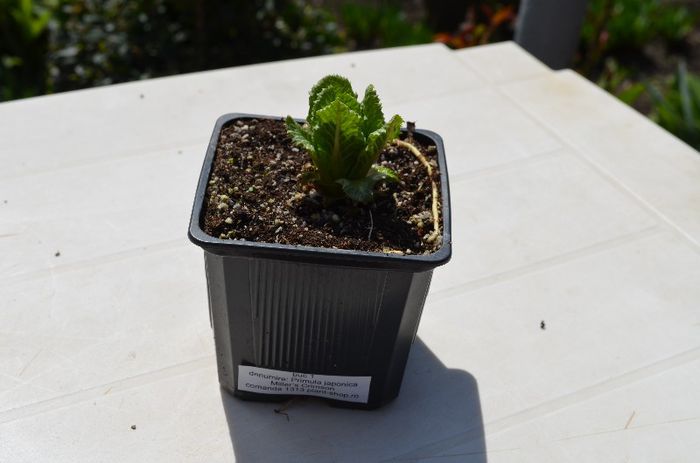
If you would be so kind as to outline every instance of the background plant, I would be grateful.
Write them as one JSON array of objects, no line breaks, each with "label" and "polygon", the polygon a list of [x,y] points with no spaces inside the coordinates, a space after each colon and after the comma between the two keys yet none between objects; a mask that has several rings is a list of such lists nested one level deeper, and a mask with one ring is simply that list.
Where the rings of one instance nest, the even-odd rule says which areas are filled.
[{"label": "background plant", "polygon": [[367,5],[356,3],[345,3],[340,10],[340,23],[342,27],[341,33],[345,43],[345,47],[349,49],[367,49],[417,44],[431,42],[434,33],[421,22],[410,21],[405,11],[398,6],[391,3],[387,4],[382,2],[378,5]]},{"label": "background plant", "polygon": [[675,135],[698,147],[687,126],[688,120],[679,101],[679,79],[677,70],[680,62],[687,62],[683,69],[689,81],[700,71],[700,3],[696,0],[590,0],[588,16],[583,26],[580,53],[576,66],[577,70],[606,90],[650,117]]},{"label": "background plant", "polygon": [[378,155],[387,143],[398,136],[402,121],[400,116],[394,115],[389,122],[385,122],[380,100],[373,86],[368,86],[361,102],[357,100],[357,96],[348,80],[340,76],[332,75],[323,78],[312,88],[309,98],[309,108],[306,123],[302,126],[289,115],[286,120],[288,131],[294,142],[309,153],[314,167],[307,179],[325,195],[332,198],[344,195],[355,201],[365,203],[372,201],[374,185],[381,180],[398,181],[396,174],[390,168],[375,165]]},{"label": "background plant", "polygon": [[46,73],[46,58],[48,43],[48,25],[54,11],[58,5],[58,1],[48,1],[38,2],[30,0],[0,0],[0,100],[25,97],[43,93],[47,91]]},{"label": "background plant", "polygon": [[653,84],[649,84],[648,88],[654,104],[650,117],[660,125],[700,151],[700,76],[691,74],[687,70],[686,64],[681,62],[675,75],[667,84],[665,88],[661,89]]},{"label": "background plant", "polygon": [[620,66],[615,58],[610,57],[606,61],[603,69],[596,83],[600,87],[616,96],[628,105],[634,105],[644,93],[646,89],[645,85],[630,78],[632,73],[628,68]]},{"label": "background plant", "polygon": [[581,29],[583,54],[582,69],[584,73],[591,73],[611,55],[628,53],[635,54],[642,54],[645,47],[653,42],[665,46],[680,46],[698,21],[698,13],[684,5],[662,0],[589,0],[588,16]]},{"label": "background plant", "polygon": [[[0,101],[145,78],[260,62],[360,49],[415,44],[436,40],[456,48],[512,39],[519,0],[319,0],[308,2],[298,0],[0,0]],[[661,95],[674,91],[672,83],[680,60],[687,62],[687,75],[700,74],[700,0],[589,0],[589,11],[582,28],[582,37],[575,68],[586,77],[645,114],[661,120],[657,107],[661,100],[648,89],[652,84]],[[680,129],[678,124],[667,124],[670,130]]]},{"label": "background plant", "polygon": [[282,59],[315,55],[332,52],[340,43],[335,22],[323,10],[309,7],[296,0],[258,0],[236,1],[214,0],[82,0],[65,3],[57,13],[51,35],[50,66],[50,81],[54,91],[60,91],[164,75]]},{"label": "background plant", "polygon": [[479,1],[467,2],[462,21],[457,26],[456,30],[449,32],[438,32],[435,36],[435,40],[443,43],[453,48],[462,48],[484,44],[494,41],[510,40],[513,36],[513,31],[516,18],[517,2],[509,1],[491,1],[483,0]]}]

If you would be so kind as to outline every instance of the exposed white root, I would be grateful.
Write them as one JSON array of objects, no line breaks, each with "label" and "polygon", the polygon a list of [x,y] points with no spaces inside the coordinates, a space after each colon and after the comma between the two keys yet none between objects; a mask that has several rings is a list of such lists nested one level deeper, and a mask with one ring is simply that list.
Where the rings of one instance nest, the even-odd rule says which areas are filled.
[{"label": "exposed white root", "polygon": [[409,142],[397,139],[393,141],[398,145],[407,149],[423,164],[427,171],[429,180],[431,181],[432,189],[432,211],[433,231],[428,241],[431,242],[435,240],[439,235],[439,220],[438,197],[438,192],[437,185],[433,178],[433,172],[432,167],[428,161],[418,149],[418,148]]}]

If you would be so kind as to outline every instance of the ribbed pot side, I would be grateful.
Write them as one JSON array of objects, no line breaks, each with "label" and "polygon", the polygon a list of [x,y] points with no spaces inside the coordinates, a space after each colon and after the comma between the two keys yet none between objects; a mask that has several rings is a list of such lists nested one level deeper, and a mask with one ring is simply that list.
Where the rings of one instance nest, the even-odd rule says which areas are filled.
[{"label": "ribbed pot side", "polygon": [[221,256],[205,251],[205,257],[211,322],[214,330],[219,378],[222,387],[242,398],[264,400],[279,400],[288,397],[238,391],[238,365],[249,365],[263,368],[321,375],[372,376],[367,404],[346,404],[358,408],[375,408],[393,399],[398,395],[411,344],[414,339],[432,275],[432,270],[415,273],[393,270],[361,268],[243,257]]}]

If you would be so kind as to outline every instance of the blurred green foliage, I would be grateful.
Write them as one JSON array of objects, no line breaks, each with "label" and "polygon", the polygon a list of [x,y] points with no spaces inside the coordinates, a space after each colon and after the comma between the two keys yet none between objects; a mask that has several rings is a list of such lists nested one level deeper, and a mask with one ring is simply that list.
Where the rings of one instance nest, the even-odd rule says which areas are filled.
[{"label": "blurred green foliage", "polygon": [[645,91],[645,87],[642,83],[634,81],[630,79],[630,70],[620,66],[618,62],[613,58],[608,58],[605,63],[603,71],[597,81],[597,85],[610,93],[612,93],[628,105],[634,105]]},{"label": "blurred green foliage", "polygon": [[0,99],[5,100],[145,78],[229,66],[330,53],[341,48],[342,41],[335,19],[325,10],[308,5],[298,0],[0,0]]},{"label": "blurred green foliage", "polygon": [[660,0],[589,0],[588,16],[582,27],[581,54],[578,65],[579,71],[624,102],[643,112],[660,125],[696,148],[700,150],[700,117],[698,76],[690,73],[682,60],[675,75],[667,76],[674,68],[679,59],[694,55],[689,37],[698,28],[700,13],[698,5]]},{"label": "blurred green foliage", "polygon": [[615,57],[621,54],[635,54],[640,55],[645,47],[653,42],[671,45],[682,43],[697,24],[700,15],[686,6],[662,0],[589,0],[587,15],[581,29],[581,54],[578,67],[582,73],[590,77],[603,67],[609,57]]},{"label": "blurred green foliage", "polygon": [[48,25],[59,0],[38,2],[30,0],[0,0],[0,101],[15,98],[19,98],[44,93],[46,89],[45,72],[45,63],[48,41]]},{"label": "blurred green foliage", "polygon": [[675,75],[666,82],[661,88],[653,84],[648,84],[648,90],[654,104],[650,114],[651,119],[695,148],[700,150],[700,76],[688,73],[685,62],[681,62]]},{"label": "blurred green foliage", "polygon": [[0,0],[0,100],[4,100],[179,73],[330,53],[338,51],[425,43],[432,41],[432,32],[419,22],[408,20],[398,1],[379,2],[375,5],[347,3],[335,13],[301,0]]},{"label": "blurred green foliage", "polygon": [[607,50],[614,50],[624,48],[639,48],[653,40],[662,40],[676,42],[683,40],[692,29],[698,16],[685,6],[661,0],[589,0],[588,17],[582,27],[582,40],[591,48],[601,47]]},{"label": "blurred green foliage", "polygon": [[82,0],[65,2],[56,15],[50,41],[49,66],[49,81],[51,90],[60,91],[164,75],[289,58],[331,53],[340,43],[335,24],[327,13],[293,0],[259,0],[237,1],[213,0]]},{"label": "blurred green foliage", "polygon": [[[395,0],[365,2],[273,0],[0,0],[0,101],[74,89],[187,72],[352,50],[415,44],[437,40],[455,48],[511,39],[519,0],[424,0],[414,4]],[[578,70],[629,105],[633,105],[678,136],[698,148],[698,76],[686,70],[685,63],[670,77],[679,57],[688,57],[691,69],[699,69],[698,56],[688,38],[700,24],[700,3],[664,0],[589,0],[589,12],[583,25]],[[333,5],[331,10],[317,5]]]},{"label": "blurred green foliage", "polygon": [[345,3],[341,9],[340,19],[346,48],[357,50],[417,44],[431,42],[433,35],[432,31],[421,23],[412,22],[408,20],[404,11],[396,5],[382,3],[376,6],[351,3]]}]

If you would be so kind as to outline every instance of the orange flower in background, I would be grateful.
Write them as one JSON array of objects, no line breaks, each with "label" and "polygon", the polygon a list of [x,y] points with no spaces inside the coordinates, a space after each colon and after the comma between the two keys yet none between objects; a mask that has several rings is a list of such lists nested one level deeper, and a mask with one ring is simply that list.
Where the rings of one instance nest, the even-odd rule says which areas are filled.
[{"label": "orange flower in background", "polygon": [[479,9],[472,5],[468,10],[465,21],[460,24],[458,31],[453,33],[441,32],[436,34],[432,39],[436,42],[443,43],[455,49],[462,48],[488,43],[492,35],[504,27],[513,25],[517,16],[515,8],[511,5],[494,8],[488,5],[482,5]]}]

